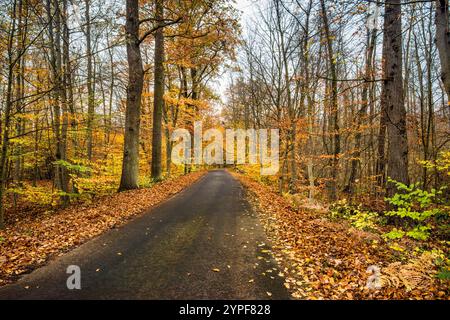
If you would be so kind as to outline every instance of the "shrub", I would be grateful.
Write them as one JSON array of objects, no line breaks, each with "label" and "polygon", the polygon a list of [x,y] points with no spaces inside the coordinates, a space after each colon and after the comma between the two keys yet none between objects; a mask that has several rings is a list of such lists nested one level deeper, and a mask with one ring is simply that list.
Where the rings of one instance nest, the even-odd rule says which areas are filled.
[{"label": "shrub", "polygon": [[37,186],[35,187],[30,184],[26,183],[22,183],[21,185],[13,188],[9,188],[7,191],[8,193],[18,195],[22,197],[25,201],[41,206],[53,206],[57,205],[58,195],[56,191],[52,191],[47,188]]},{"label": "shrub", "polygon": [[386,216],[398,217],[403,223],[405,229],[395,229],[384,235],[389,239],[396,239],[401,238],[405,235],[416,240],[425,240],[429,237],[432,226],[430,223],[432,218],[437,215],[441,215],[446,213],[438,206],[438,196],[442,194],[444,187],[439,190],[433,189],[429,191],[423,190],[419,188],[419,183],[408,185],[389,179],[389,182],[394,183],[400,192],[397,193],[391,197],[384,199],[392,206],[396,208],[385,213]]},{"label": "shrub", "polygon": [[379,220],[379,217],[377,213],[373,212],[372,212],[359,211],[348,219],[352,221],[351,223],[355,228],[363,230],[376,230],[377,228],[377,224]]},{"label": "shrub", "polygon": [[358,229],[363,230],[377,230],[377,224],[380,223],[380,219],[377,213],[362,210],[360,205],[355,207],[351,205],[344,199],[334,203],[330,208],[330,213],[332,218],[341,218],[349,220],[352,226]]}]

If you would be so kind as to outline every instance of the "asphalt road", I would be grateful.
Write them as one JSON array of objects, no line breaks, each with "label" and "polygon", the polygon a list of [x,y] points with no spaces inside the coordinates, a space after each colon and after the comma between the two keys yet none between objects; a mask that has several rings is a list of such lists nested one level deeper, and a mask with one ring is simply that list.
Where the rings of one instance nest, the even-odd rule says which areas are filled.
[{"label": "asphalt road", "polygon": [[[246,200],[242,185],[225,171],[217,170],[211,172],[176,196],[119,228],[111,230],[64,255],[51,261],[45,266],[20,279],[17,283],[0,288],[0,299],[288,299],[289,295],[284,287],[275,263],[267,251],[267,239],[257,217]],[[81,289],[68,290],[66,282],[69,275],[67,269],[70,264],[80,266]]]}]

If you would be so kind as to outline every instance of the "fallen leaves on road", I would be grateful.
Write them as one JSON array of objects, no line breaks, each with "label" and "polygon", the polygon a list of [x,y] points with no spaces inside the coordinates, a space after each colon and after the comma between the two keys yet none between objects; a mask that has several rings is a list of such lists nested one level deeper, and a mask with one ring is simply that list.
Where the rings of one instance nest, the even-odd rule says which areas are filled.
[{"label": "fallen leaves on road", "polygon": [[[409,263],[396,262],[397,258],[378,235],[357,230],[346,224],[329,221],[324,213],[311,210],[297,210],[284,198],[271,188],[243,175],[233,173],[242,183],[246,189],[254,206],[259,212],[266,232],[272,243],[272,254],[279,264],[285,279],[285,287],[290,290],[294,298],[305,299],[448,299],[450,295],[449,285],[433,276],[436,272],[432,265],[427,264],[427,277],[425,281],[412,271]],[[367,284],[371,274],[366,271],[370,265],[380,267],[383,275],[391,269],[396,272],[389,277],[385,276],[381,279],[386,285],[379,290],[368,289]]]},{"label": "fallen leaves on road", "polygon": [[109,229],[119,226],[135,216],[144,212],[150,208],[182,190],[204,175],[205,172],[195,172],[190,174],[166,180],[150,188],[128,191],[103,197],[91,205],[73,205],[65,209],[36,216],[26,216],[13,225],[0,232],[0,282],[0,286],[13,281],[20,275],[29,272],[47,261],[51,256],[60,255]]}]

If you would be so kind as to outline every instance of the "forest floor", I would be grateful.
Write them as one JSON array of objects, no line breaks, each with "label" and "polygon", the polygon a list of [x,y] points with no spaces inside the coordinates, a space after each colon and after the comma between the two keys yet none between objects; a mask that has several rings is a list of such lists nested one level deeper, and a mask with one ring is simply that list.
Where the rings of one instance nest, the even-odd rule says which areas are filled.
[{"label": "forest floor", "polygon": [[[297,206],[273,188],[242,174],[231,172],[235,179],[223,170],[208,172],[198,172],[164,181],[149,188],[105,196],[88,205],[74,205],[56,212],[22,217],[0,233],[0,286],[21,278],[17,283],[0,288],[0,297],[55,298],[168,298],[191,298],[318,299],[450,299],[449,281],[436,278],[438,270],[431,250],[414,250],[416,243],[409,243],[409,249],[401,250],[392,247],[379,233],[362,231],[353,227],[346,221],[331,219],[327,208]],[[81,265],[85,290],[72,294],[65,286],[67,264]],[[369,289],[368,284],[380,285],[382,289]],[[23,275],[47,263],[47,265],[28,275]],[[125,286],[134,288],[126,291],[120,290]],[[165,202],[176,193],[180,194]]]},{"label": "forest floor", "polygon": [[[325,209],[297,206],[293,202],[279,194],[275,189],[242,174],[232,173],[246,188],[254,206],[259,212],[267,234],[273,244],[271,253],[279,263],[285,277],[285,285],[292,293],[293,297],[301,299],[450,299],[450,284],[448,280],[437,279],[438,268],[435,263],[436,256],[427,251],[415,250],[417,243],[408,243],[409,249],[401,249],[390,246],[379,233],[362,231],[353,227],[346,221],[331,220],[329,211]],[[379,285],[382,289],[368,289],[368,283]]]},{"label": "forest floor", "polygon": [[204,170],[166,180],[151,187],[118,193],[100,197],[89,203],[75,203],[66,208],[54,211],[38,210],[33,211],[31,207],[16,214],[7,217],[7,225],[4,231],[0,231],[0,286],[7,284],[16,280],[22,275],[31,271],[45,264],[52,257],[59,256],[106,231],[117,227],[181,191],[204,175]]}]

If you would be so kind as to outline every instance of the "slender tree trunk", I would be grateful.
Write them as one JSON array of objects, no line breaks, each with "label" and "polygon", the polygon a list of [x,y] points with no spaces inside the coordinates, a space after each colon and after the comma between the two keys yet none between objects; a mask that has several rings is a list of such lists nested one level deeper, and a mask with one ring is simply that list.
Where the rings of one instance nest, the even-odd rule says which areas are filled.
[{"label": "slender tree trunk", "polygon": [[324,0],[321,0],[321,10],[326,40],[327,52],[329,61],[331,81],[331,93],[329,98],[330,110],[330,119],[331,124],[330,129],[332,130],[333,142],[333,151],[331,179],[328,186],[330,199],[333,201],[337,199],[338,171],[338,167],[340,148],[340,140],[338,112],[338,99],[337,80],[336,61],[334,56],[332,38],[331,31],[330,33],[328,18]]},{"label": "slender tree trunk", "polygon": [[155,0],[155,18],[160,25],[160,27],[155,33],[155,47],[154,70],[154,102],[153,117],[152,140],[152,153],[151,174],[152,180],[161,180],[162,165],[161,163],[162,143],[162,113],[164,105],[164,38],[163,29],[161,26],[163,24],[164,14],[163,0]]},{"label": "slender tree trunk", "polygon": [[139,0],[127,0],[126,5],[126,36],[127,48],[128,70],[128,77],[127,98],[125,124],[124,147],[121,179],[119,189],[119,191],[138,188],[139,154],[140,109],[144,74],[140,49],[139,32]]},{"label": "slender tree trunk", "polygon": [[64,18],[63,27],[63,53],[64,75],[64,81],[66,89],[67,95],[67,101],[66,101],[68,110],[70,113],[70,117],[71,141],[73,149],[74,155],[76,156],[78,146],[77,131],[77,126],[73,92],[72,75],[72,71],[73,73],[70,57],[69,45],[70,43],[70,32],[67,19],[68,13],[68,5],[67,0],[63,0],[63,5]]},{"label": "slender tree trunk", "polygon": [[349,179],[346,187],[344,188],[346,193],[353,194],[355,190],[354,186],[358,171],[360,167],[361,159],[361,148],[362,138],[361,127],[366,116],[369,103],[369,90],[372,84],[373,76],[373,63],[372,59],[374,55],[376,40],[377,30],[376,28],[372,30],[368,30],[368,44],[366,52],[366,57],[365,74],[366,82],[362,90],[362,104],[357,114],[357,118],[355,140],[355,150],[352,155],[351,168]]},{"label": "slender tree trunk", "polygon": [[107,135],[106,140],[109,145],[112,126],[112,110],[114,93],[115,79],[114,58],[113,49],[111,45],[108,40],[108,47],[109,47],[108,51],[110,63],[110,75],[111,79],[109,89],[109,97],[107,126],[106,131]]},{"label": "slender tree trunk", "polygon": [[[16,112],[18,116],[15,120],[16,134],[18,135],[22,134],[25,126],[25,119],[21,116],[24,112],[23,108],[25,64],[25,55],[22,55],[17,61],[15,68],[15,94],[14,101],[15,99]],[[17,16],[17,27],[18,31],[16,43],[17,52],[22,52],[25,44],[26,28],[24,21],[24,8],[22,0],[19,0],[17,5],[18,9]],[[23,158],[22,154],[23,152],[21,144],[17,144],[14,148],[14,153],[15,157],[14,164],[13,180],[16,187],[20,187],[22,179]],[[14,206],[16,207],[18,198],[18,194],[14,194]]]},{"label": "slender tree trunk", "polygon": [[90,8],[90,0],[85,0],[85,14],[86,26],[85,30],[86,42],[87,69],[87,78],[88,100],[88,104],[87,127],[87,158],[92,161],[93,135],[93,126],[95,107],[94,103],[93,80],[93,67],[92,60],[91,37],[91,31]]},{"label": "slender tree trunk", "polygon": [[12,18],[11,29],[9,30],[8,45],[8,74],[6,90],[6,100],[4,112],[3,131],[3,135],[0,159],[0,179],[1,177],[0,186],[0,229],[4,229],[4,204],[3,202],[4,192],[6,188],[7,172],[7,161],[9,149],[9,133],[11,122],[12,101],[13,79],[14,62],[13,51],[13,41],[16,28],[16,14],[17,8],[16,1],[14,1],[12,7]]},{"label": "slender tree trunk", "polygon": [[385,97],[385,87],[383,84],[381,95],[381,106],[379,126],[379,130],[377,138],[377,156],[376,167],[377,185],[382,189],[384,188],[386,180],[385,176],[386,158],[386,149],[385,151],[386,140],[387,116]]},{"label": "slender tree trunk", "polygon": [[[48,29],[50,44],[50,64],[52,71],[52,82],[55,89],[53,95],[53,128],[55,139],[55,158],[56,162],[54,165],[54,183],[57,189],[63,192],[61,199],[63,205],[67,204],[69,200],[67,195],[68,189],[67,180],[68,182],[67,171],[63,163],[65,159],[65,122],[64,118],[65,90],[63,82],[61,43],[61,20],[62,16],[59,0],[46,0],[47,11],[49,22]],[[63,118],[63,123],[60,122]],[[53,7],[54,12],[51,11]]]},{"label": "slender tree trunk", "polygon": [[[186,68],[183,66],[181,66],[180,69],[180,81],[181,87],[180,89],[182,97],[187,98],[188,98],[188,88],[187,79]],[[184,167],[184,174],[187,174],[189,171],[190,173],[190,164],[185,164]],[[193,128],[193,124],[191,124],[192,126]],[[190,133],[193,134],[193,132]]]}]

